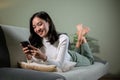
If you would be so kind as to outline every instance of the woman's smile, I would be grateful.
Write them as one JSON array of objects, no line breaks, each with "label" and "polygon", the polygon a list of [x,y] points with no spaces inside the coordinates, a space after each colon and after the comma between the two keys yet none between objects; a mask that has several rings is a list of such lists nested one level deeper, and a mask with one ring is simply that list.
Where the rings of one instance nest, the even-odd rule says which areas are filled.
[{"label": "woman's smile", "polygon": [[45,30],[39,30],[38,32],[39,36],[45,35],[44,34]]}]

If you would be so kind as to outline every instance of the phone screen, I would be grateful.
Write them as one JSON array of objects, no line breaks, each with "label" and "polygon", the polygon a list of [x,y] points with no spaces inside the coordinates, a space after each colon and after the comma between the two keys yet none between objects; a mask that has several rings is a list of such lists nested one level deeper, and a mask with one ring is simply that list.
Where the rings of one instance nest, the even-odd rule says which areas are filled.
[{"label": "phone screen", "polygon": [[21,42],[20,42],[22,46],[22,47],[26,47],[31,44],[27,41],[23,41]]}]

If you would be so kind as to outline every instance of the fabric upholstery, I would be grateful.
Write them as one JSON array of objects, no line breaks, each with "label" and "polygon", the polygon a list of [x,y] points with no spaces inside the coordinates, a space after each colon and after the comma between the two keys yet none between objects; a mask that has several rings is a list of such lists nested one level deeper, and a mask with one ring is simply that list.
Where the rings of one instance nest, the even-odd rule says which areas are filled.
[{"label": "fabric upholstery", "polygon": [[45,72],[36,71],[32,70],[25,69],[13,68],[1,68],[0,71],[0,80],[66,80],[63,76],[55,73]]},{"label": "fabric upholstery", "polygon": [[[93,65],[87,66],[76,67],[71,70],[66,72],[48,72],[46,73],[39,71],[30,70],[30,71],[27,69],[5,68],[0,68],[0,80],[65,80],[64,78],[65,76],[66,80],[97,80],[101,77],[108,73],[109,66],[108,62],[103,63],[105,62],[104,61],[97,58],[97,59],[94,60],[96,61]],[[22,55],[21,45],[20,47],[19,42],[27,40],[29,35],[29,29],[27,28],[23,28],[19,26],[20,27],[16,26],[4,25],[0,24],[2,25],[2,29],[4,32],[4,33],[6,40],[7,45],[10,55],[11,67],[17,66],[16,65],[18,61],[23,61],[25,58],[23,53]],[[1,52],[2,52],[2,51],[6,53],[6,51],[2,50],[5,48],[1,47],[0,52],[0,64],[1,66],[1,62],[6,61],[6,59],[2,58],[1,59],[1,54],[3,55]],[[0,45],[4,45],[1,42],[2,41],[4,41],[2,37],[1,39],[1,34],[2,32],[0,31]],[[5,53],[4,56],[2,57],[6,57]],[[60,74],[61,75],[63,76],[59,76]],[[55,74],[53,73],[57,73]],[[57,74],[58,74],[59,74],[58,76]],[[57,76],[58,78],[56,78]],[[58,77],[62,77],[60,78]]]},{"label": "fabric upholstery", "polygon": [[6,45],[6,42],[3,30],[2,29],[0,25],[0,68],[3,67],[10,67],[10,61],[8,49]]}]

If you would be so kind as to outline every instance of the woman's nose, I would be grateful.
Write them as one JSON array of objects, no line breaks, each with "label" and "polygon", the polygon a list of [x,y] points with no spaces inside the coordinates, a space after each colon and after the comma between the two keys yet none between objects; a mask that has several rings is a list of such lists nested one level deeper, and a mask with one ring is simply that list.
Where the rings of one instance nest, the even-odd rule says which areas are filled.
[{"label": "woman's nose", "polygon": [[40,26],[39,28],[38,26],[36,29],[37,32],[41,30]]},{"label": "woman's nose", "polygon": [[35,28],[35,32],[37,32],[41,29],[38,27],[37,27]]},{"label": "woman's nose", "polygon": [[38,26],[37,29],[38,33],[39,32],[44,28],[42,26]]}]

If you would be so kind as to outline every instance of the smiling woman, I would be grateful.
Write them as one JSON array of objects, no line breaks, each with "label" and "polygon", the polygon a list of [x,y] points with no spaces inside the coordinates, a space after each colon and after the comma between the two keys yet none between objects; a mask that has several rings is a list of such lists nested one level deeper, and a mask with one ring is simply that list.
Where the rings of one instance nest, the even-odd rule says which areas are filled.
[{"label": "smiling woman", "polygon": [[94,63],[94,59],[91,51],[88,44],[86,39],[85,34],[87,34],[89,30],[88,27],[83,27],[83,25],[81,24],[79,24],[76,26],[77,30],[77,37],[78,39],[76,43],[75,50],[72,51],[68,49],[69,44],[69,40],[70,42],[68,35],[63,33],[59,33],[57,32],[54,24],[51,18],[48,13],[44,11],[39,11],[41,12],[36,12],[35,15],[34,13],[30,19],[30,35],[29,40],[31,44],[26,47],[23,47],[23,51],[26,55],[26,57],[28,60],[28,62],[39,64],[54,65],[57,67],[57,71],[62,71],[64,72],[72,69],[73,67],[77,66],[77,67],[81,66],[85,66],[92,65]]},{"label": "smiling woman", "polygon": [[[72,41],[73,39],[73,34],[75,33],[75,29],[74,25],[75,25],[80,22],[90,27],[91,31],[90,33],[90,37],[97,39],[99,42],[99,54],[94,54],[101,58],[106,60],[111,63],[109,64],[111,65],[109,71],[112,74],[119,74],[120,69],[119,64],[119,58],[120,54],[119,44],[118,44],[120,40],[119,31],[119,21],[120,21],[118,16],[120,16],[119,12],[120,4],[119,6],[120,0],[77,0],[69,0],[69,2],[66,0],[50,0],[52,1],[46,0],[4,0],[0,0],[0,6],[7,5],[5,6],[9,5],[9,8],[5,7],[0,7],[0,24],[9,25],[11,25],[17,27],[23,27],[28,28],[28,20],[33,13],[39,10],[44,10],[50,13],[51,16],[55,22],[56,27],[59,31],[68,33],[69,36]],[[28,33],[22,34],[18,29],[19,34],[21,33],[23,37]],[[16,60],[13,54],[13,61],[14,63]],[[18,37],[19,41],[21,40],[19,36]],[[13,48],[13,53],[14,53],[15,48],[14,50]],[[19,56],[18,54],[15,56]],[[2,3],[5,2],[6,4]],[[13,34],[16,35],[16,34],[17,33]],[[96,48],[95,46],[94,50]]]}]

